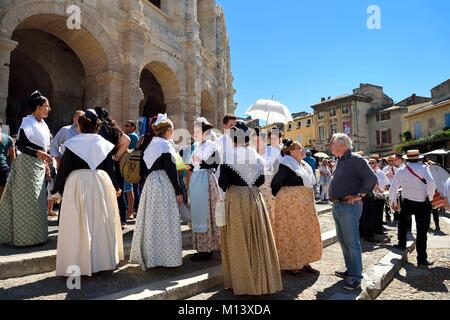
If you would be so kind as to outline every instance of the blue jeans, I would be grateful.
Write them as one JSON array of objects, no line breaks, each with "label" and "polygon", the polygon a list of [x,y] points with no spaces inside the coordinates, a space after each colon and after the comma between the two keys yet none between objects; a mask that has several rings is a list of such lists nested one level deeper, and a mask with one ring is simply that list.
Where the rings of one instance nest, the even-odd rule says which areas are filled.
[{"label": "blue jeans", "polygon": [[350,277],[349,278],[360,283],[363,278],[362,273],[362,251],[360,242],[359,223],[362,214],[363,206],[362,202],[353,205],[349,205],[340,203],[333,204],[333,217],[335,221],[337,236],[338,240],[340,243],[343,253],[346,267]]}]

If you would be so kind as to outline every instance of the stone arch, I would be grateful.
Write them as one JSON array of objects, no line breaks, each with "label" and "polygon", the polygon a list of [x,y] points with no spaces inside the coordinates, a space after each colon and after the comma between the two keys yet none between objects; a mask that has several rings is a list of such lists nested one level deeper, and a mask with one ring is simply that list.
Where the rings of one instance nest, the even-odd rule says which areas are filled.
[{"label": "stone arch", "polygon": [[144,67],[141,73],[141,82],[140,86],[145,98],[141,103],[140,108],[141,115],[150,116],[156,115],[159,113],[167,113],[178,129],[183,123],[182,119],[181,98],[181,93],[180,82],[177,77],[175,71],[170,66],[163,62],[159,61],[152,61]]},{"label": "stone arch", "polygon": [[214,100],[212,94],[207,90],[202,90],[201,95],[201,116],[206,118],[210,123],[216,126],[217,125],[217,121],[215,113]]},{"label": "stone arch", "polygon": [[[17,51],[26,46],[42,49],[39,45],[40,41],[44,42],[51,38],[52,42],[59,51],[59,60],[64,62],[63,55],[69,58],[73,67],[65,72],[59,70],[54,56],[28,50],[22,50],[22,54],[26,54],[30,59],[34,59],[35,64],[45,69],[52,81],[54,93],[46,93],[53,98],[50,102],[53,107],[49,120],[49,125],[55,133],[61,126],[70,123],[73,111],[85,105],[99,105],[110,106],[117,95],[112,88],[117,87],[115,74],[120,73],[122,67],[116,46],[103,28],[93,16],[89,7],[82,3],[78,4],[82,8],[81,28],[76,30],[69,30],[66,24],[67,20],[66,7],[73,3],[65,2],[43,1],[23,1],[13,5],[6,13],[0,21],[3,30],[3,34],[17,42],[18,46],[11,54],[11,66],[9,74],[10,80],[14,80],[15,75],[11,75],[14,70],[15,56]],[[117,106],[113,105],[112,114],[118,114]],[[9,89],[8,96],[13,95]],[[36,34],[37,38],[33,38],[32,34]],[[46,61],[50,56],[52,61]]]},{"label": "stone arch", "polygon": [[90,68],[94,68],[92,71],[103,68],[118,72],[122,72],[122,65],[117,47],[100,24],[92,13],[92,9],[88,6],[82,3],[78,3],[81,9],[82,14],[81,18],[81,29],[77,30],[68,30],[66,23],[68,16],[66,11],[68,6],[74,3],[70,1],[59,2],[51,1],[46,1],[22,0],[20,3],[14,2],[11,7],[1,19],[0,24],[6,37],[11,38],[14,31],[23,28],[36,28],[50,33],[63,40],[80,56],[84,66],[88,69],[86,74],[90,74]]}]

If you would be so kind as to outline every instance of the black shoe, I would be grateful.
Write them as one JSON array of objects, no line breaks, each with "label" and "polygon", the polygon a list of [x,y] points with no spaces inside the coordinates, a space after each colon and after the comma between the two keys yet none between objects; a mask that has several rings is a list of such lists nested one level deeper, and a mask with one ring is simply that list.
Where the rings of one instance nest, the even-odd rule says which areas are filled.
[{"label": "black shoe", "polygon": [[206,261],[207,261],[213,258],[213,253],[211,252],[209,253],[198,253],[193,255],[190,259],[195,262]]},{"label": "black shoe", "polygon": [[406,246],[396,245],[394,245],[394,248],[404,251],[408,250],[407,249]]},{"label": "black shoe", "polygon": [[353,291],[359,289],[361,287],[361,283],[357,281],[349,279],[347,279],[344,284],[344,289],[351,291]]},{"label": "black shoe", "polygon": [[335,271],[335,276],[340,277],[338,278],[346,279],[350,276],[348,272],[348,271],[343,272],[337,271]]},{"label": "black shoe", "polygon": [[418,262],[418,266],[429,267],[429,266],[433,266],[434,264],[434,262],[430,262],[427,260],[423,261]]},{"label": "black shoe", "polygon": [[370,237],[368,238],[364,238],[365,243],[366,242],[373,243],[377,243],[380,241],[377,241],[374,237]]},{"label": "black shoe", "polygon": [[320,271],[311,267],[312,266],[305,266],[302,270],[314,275],[319,275],[320,273]]}]

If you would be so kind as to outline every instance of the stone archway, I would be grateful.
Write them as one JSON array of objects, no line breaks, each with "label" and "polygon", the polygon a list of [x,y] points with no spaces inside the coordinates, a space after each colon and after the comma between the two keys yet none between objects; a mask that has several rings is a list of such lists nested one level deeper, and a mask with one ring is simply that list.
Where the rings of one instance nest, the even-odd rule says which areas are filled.
[{"label": "stone archway", "polygon": [[[92,106],[99,105],[110,107],[112,116],[121,119],[121,93],[114,92],[113,88],[122,87],[121,67],[123,67],[115,44],[111,41],[103,28],[93,17],[91,9],[83,3],[79,4],[83,13],[81,29],[69,30],[66,24],[67,16],[65,11],[70,1],[40,1],[40,2],[25,0],[7,10],[0,23],[3,35],[0,39],[0,62],[7,67],[7,74],[0,76],[0,84],[3,88],[0,93],[0,115],[5,114],[8,99],[8,113],[9,117],[16,110],[13,105],[22,93],[15,84],[18,80],[17,70],[26,66],[22,61],[27,61],[32,74],[37,73],[39,69],[44,71],[50,81],[39,81],[33,89],[40,89],[51,99],[52,113],[48,123],[54,131],[64,124],[70,123],[73,110],[87,105]],[[51,82],[51,86],[42,83]],[[9,83],[12,89],[7,89]],[[8,44],[6,49],[4,43]]]},{"label": "stone archway", "polygon": [[37,89],[47,96],[53,110],[46,121],[53,133],[63,126],[70,123],[74,111],[84,107],[85,91],[81,83],[86,76],[84,69],[80,60],[73,50],[63,41],[48,33],[33,29],[19,29],[14,32],[12,39],[20,44],[11,54],[8,102],[6,111],[8,124],[12,134],[16,132],[22,118],[28,114],[26,100],[30,93]]},{"label": "stone archway", "polygon": [[182,124],[182,120],[180,94],[180,85],[175,73],[170,67],[163,63],[158,61],[153,61],[145,66],[145,67],[141,73],[140,83],[140,87],[143,93],[144,97],[140,104],[140,115],[147,117],[155,116],[159,113],[167,113],[174,123],[176,128],[180,128]]},{"label": "stone archway", "polygon": [[201,93],[201,116],[206,118],[210,123],[216,126],[217,124],[215,113],[214,102],[212,95],[207,90],[203,90]]}]

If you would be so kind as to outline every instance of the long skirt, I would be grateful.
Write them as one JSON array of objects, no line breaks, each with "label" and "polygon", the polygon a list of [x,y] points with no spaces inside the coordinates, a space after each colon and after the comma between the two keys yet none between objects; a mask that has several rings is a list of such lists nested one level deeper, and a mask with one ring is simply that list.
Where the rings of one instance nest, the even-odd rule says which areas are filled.
[{"label": "long skirt", "polygon": [[215,211],[216,205],[219,200],[219,189],[215,175],[209,171],[208,174],[208,191],[209,199],[208,222],[208,231],[205,233],[192,233],[193,246],[194,250],[196,250],[200,253],[205,253],[220,250],[221,246],[220,243],[220,228],[216,227],[215,216]]},{"label": "long skirt", "polygon": [[178,267],[182,265],[182,244],[180,214],[179,207],[177,203],[175,191],[168,176],[165,171],[154,171],[148,177],[142,192],[140,202],[131,250],[130,263],[135,263],[140,265],[143,271],[157,267]]},{"label": "long skirt", "polygon": [[282,283],[278,257],[274,238],[265,203],[261,193],[258,188],[232,186],[227,192],[225,202],[227,225],[222,228],[222,257],[224,284],[226,288],[233,289],[234,295],[258,295],[273,294],[282,290]]},{"label": "long skirt", "polygon": [[274,223],[275,235],[281,270],[300,270],[309,264],[320,260],[322,256],[322,243],[320,225],[315,206],[313,189],[302,187],[282,187],[276,198],[276,211]]},{"label": "long skirt", "polygon": [[272,228],[273,230],[273,226],[275,214],[275,197],[273,196],[271,187],[271,183],[273,176],[266,176],[265,182],[260,188],[262,194],[265,201],[266,206],[269,216]]},{"label": "long skirt", "polygon": [[0,208],[0,243],[7,243],[18,247],[35,245],[47,242],[48,238],[47,199],[47,194],[44,183],[45,177],[45,166],[43,160],[21,153],[13,163],[11,174],[7,182],[4,193],[1,199]]},{"label": "long skirt", "polygon": [[57,248],[56,271],[56,276],[70,276],[73,272],[73,265],[80,269],[80,276],[91,276],[96,273],[115,269],[121,260],[124,260],[123,237],[115,189],[109,176],[105,171],[78,170],[71,173],[66,181],[61,208],[59,232]]}]

